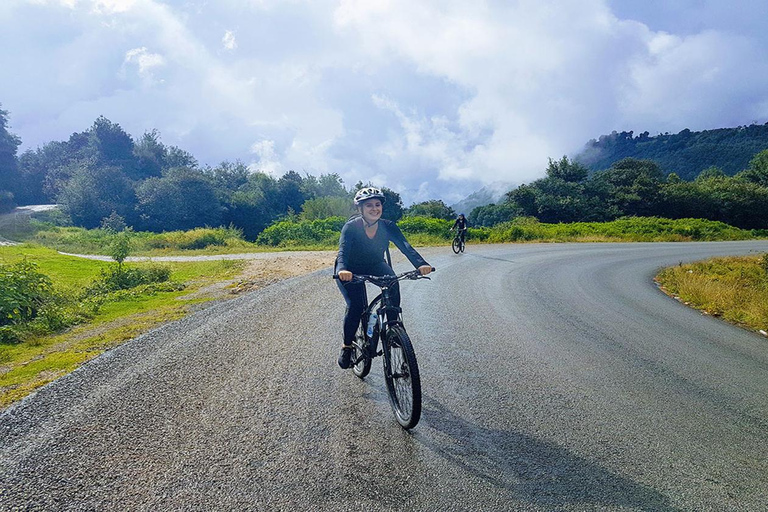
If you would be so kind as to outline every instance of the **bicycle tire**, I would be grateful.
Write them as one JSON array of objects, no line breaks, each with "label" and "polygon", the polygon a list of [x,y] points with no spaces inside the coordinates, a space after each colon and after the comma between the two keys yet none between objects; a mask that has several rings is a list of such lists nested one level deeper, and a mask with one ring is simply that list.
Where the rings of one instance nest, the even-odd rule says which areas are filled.
[{"label": "bicycle tire", "polygon": [[460,244],[460,252],[463,253],[465,249],[465,245],[466,245],[464,241],[461,241]]},{"label": "bicycle tire", "polygon": [[415,354],[410,338],[402,326],[394,326],[387,331],[386,341],[383,345],[385,350],[384,365],[384,374],[391,405],[395,416],[399,424],[405,429],[410,429],[416,426],[420,419],[422,404],[420,376]]},{"label": "bicycle tire", "polygon": [[454,238],[453,242],[452,243],[452,249],[455,254],[458,254],[460,251],[460,242],[458,238]]},{"label": "bicycle tire", "polygon": [[361,379],[365,378],[369,374],[372,363],[372,358],[368,356],[368,353],[366,347],[368,343],[366,339],[365,333],[361,324],[358,329],[355,341],[353,343],[353,351],[352,355],[353,361],[357,361],[359,359],[358,363],[352,366],[352,370],[355,375]]}]

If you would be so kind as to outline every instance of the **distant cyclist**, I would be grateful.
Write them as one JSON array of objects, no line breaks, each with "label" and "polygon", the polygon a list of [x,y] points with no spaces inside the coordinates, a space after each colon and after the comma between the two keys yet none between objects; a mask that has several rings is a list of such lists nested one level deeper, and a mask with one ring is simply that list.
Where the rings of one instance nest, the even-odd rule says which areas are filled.
[{"label": "distant cyclist", "polygon": [[[394,243],[423,276],[431,273],[431,267],[406,240],[396,223],[381,218],[385,197],[379,189],[374,187],[364,187],[355,194],[354,203],[360,215],[348,221],[342,228],[335,270],[339,278],[338,285],[347,305],[344,322],[343,343],[338,360],[339,365],[343,370],[350,367],[353,343],[361,318],[362,313],[367,305],[365,283],[350,283],[354,274],[364,274],[378,276],[395,274],[384,258],[390,242]],[[400,301],[399,287],[396,282],[391,290],[394,306],[399,307]]]},{"label": "distant cyclist", "polygon": [[462,243],[464,243],[466,234],[468,227],[468,223],[463,213],[460,213],[455,221],[453,226],[451,230],[457,229],[457,233],[460,237]]}]

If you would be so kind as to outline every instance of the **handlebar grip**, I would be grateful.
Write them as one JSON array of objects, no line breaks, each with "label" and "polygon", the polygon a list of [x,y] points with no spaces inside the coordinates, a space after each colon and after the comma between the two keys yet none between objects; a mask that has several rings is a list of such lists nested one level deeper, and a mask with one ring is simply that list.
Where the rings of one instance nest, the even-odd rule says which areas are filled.
[{"label": "handlebar grip", "polygon": [[436,270],[436,268],[435,267],[431,267],[431,272],[435,272]]},{"label": "handlebar grip", "polygon": [[339,278],[338,274],[333,274],[332,278],[336,280],[340,279]]}]

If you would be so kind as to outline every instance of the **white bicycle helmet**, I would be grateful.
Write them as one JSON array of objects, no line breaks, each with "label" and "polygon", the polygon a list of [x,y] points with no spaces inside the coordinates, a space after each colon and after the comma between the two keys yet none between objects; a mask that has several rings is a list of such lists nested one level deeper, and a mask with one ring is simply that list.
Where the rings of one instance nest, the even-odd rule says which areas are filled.
[{"label": "white bicycle helmet", "polygon": [[379,188],[371,187],[366,187],[359,190],[355,195],[354,199],[354,203],[357,207],[361,203],[369,199],[378,198],[383,202],[385,201],[385,197]]}]

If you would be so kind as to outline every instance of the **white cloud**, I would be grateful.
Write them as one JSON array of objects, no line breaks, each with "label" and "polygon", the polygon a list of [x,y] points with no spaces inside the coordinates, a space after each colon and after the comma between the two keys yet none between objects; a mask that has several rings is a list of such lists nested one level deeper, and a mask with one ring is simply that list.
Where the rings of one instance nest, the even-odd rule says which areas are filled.
[{"label": "white cloud", "polygon": [[152,70],[158,67],[164,66],[166,62],[162,55],[149,52],[146,47],[141,47],[139,48],[135,48],[126,52],[124,61],[126,64],[130,63],[137,64],[139,75],[146,77],[151,76]]},{"label": "white cloud", "polygon": [[93,8],[95,12],[106,14],[124,13],[132,9],[142,1],[140,0],[93,0]]},{"label": "white cloud", "polygon": [[275,142],[272,140],[262,140],[255,143],[251,146],[251,153],[257,155],[257,161],[253,163],[249,166],[252,171],[257,171],[265,172],[274,176],[278,177],[283,174],[283,168],[278,159],[275,149]]},{"label": "white cloud", "polygon": [[[527,182],[542,175],[548,158],[574,152],[587,140],[613,130],[662,131],[711,128],[768,121],[768,69],[762,57],[768,38],[745,8],[724,12],[709,1],[697,27],[686,19],[687,9],[672,10],[660,32],[651,18],[638,21],[620,19],[606,0],[520,1],[514,2],[439,0],[329,0],[189,2],[185,0],[8,0],[0,3],[0,46],[15,50],[0,53],[0,68],[14,71],[0,82],[0,99],[26,149],[85,129],[102,113],[135,136],[156,127],[166,143],[189,149],[204,165],[239,158],[274,174],[289,170],[339,173],[347,184],[369,180],[401,190],[406,201],[466,194],[486,182]],[[671,20],[686,26],[678,34]]]},{"label": "white cloud", "polygon": [[237,44],[235,36],[233,32],[229,30],[227,30],[224,35],[222,39],[223,46],[228,50],[233,50],[237,48]]}]

